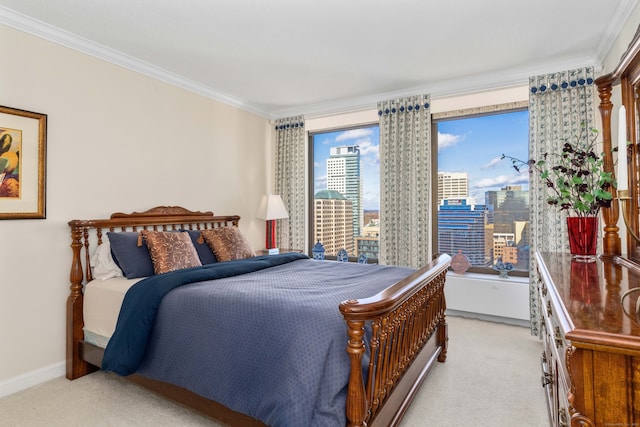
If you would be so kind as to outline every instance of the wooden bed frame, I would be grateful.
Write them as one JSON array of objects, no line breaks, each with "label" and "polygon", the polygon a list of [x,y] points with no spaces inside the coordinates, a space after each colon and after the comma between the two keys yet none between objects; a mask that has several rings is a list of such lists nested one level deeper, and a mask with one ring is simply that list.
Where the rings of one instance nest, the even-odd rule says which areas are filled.
[{"label": "wooden bed frame", "polygon": [[[369,298],[342,302],[339,308],[346,321],[348,336],[346,348],[350,358],[351,367],[346,408],[348,426],[394,426],[398,424],[430,369],[436,361],[444,362],[446,358],[448,335],[445,314],[446,307],[444,289],[446,274],[451,258],[445,254],[378,294]],[[97,370],[101,364],[103,349],[83,341],[83,285],[93,279],[89,261],[95,245],[101,244],[104,232],[151,230],[204,229],[225,226],[238,226],[240,216],[214,216],[213,212],[194,212],[178,206],[160,206],[141,213],[113,213],[109,219],[70,220],[72,257],[70,276],[70,294],[67,300],[66,377],[72,380]],[[261,422],[197,395],[183,388],[133,375],[128,378],[154,391],[216,419],[234,426],[265,426]],[[366,322],[371,322],[373,334],[370,344],[371,354],[367,378],[363,378],[361,364],[365,352],[364,327]]]}]

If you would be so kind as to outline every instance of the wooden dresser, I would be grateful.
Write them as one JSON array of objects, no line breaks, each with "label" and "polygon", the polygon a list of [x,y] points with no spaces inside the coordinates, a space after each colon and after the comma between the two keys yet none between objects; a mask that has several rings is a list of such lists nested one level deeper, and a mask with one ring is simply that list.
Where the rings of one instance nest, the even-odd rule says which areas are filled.
[{"label": "wooden dresser", "polygon": [[635,315],[635,305],[640,293],[631,293],[621,305],[620,297],[629,288],[640,287],[640,272],[635,265],[620,257],[604,257],[592,263],[574,262],[569,254],[547,253],[536,253],[539,276],[538,291],[541,303],[541,330],[544,346],[542,357],[542,382],[547,394],[552,426],[640,426],[640,317]]}]

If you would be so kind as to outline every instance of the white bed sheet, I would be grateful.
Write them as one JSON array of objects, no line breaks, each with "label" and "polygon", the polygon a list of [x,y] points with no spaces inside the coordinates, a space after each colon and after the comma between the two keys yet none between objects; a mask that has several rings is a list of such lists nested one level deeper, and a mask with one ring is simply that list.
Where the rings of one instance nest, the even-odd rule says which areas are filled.
[{"label": "white bed sheet", "polygon": [[125,295],[129,288],[142,279],[128,279],[124,277],[114,277],[106,280],[93,280],[85,285],[84,292],[83,314],[84,316],[84,330],[85,340],[91,343],[99,346],[105,348],[109,339],[114,333],[121,306]]}]

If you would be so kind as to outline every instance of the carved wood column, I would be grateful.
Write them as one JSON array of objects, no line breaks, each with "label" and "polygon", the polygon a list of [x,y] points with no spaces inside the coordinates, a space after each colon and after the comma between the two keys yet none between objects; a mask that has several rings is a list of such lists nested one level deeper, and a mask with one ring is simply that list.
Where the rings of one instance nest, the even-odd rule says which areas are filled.
[{"label": "carved wood column", "polygon": [[348,427],[366,427],[365,419],[367,412],[367,404],[365,394],[364,380],[362,376],[362,358],[365,352],[364,337],[364,321],[356,320],[347,320],[348,332],[349,339],[347,349],[351,363],[350,377],[347,395],[346,410]]},{"label": "carved wood column", "polygon": [[[602,124],[602,130],[604,161],[604,171],[612,173],[615,178],[615,173],[612,150],[611,119],[612,104],[610,100],[611,98],[613,80],[611,75],[605,75],[595,80],[597,86],[600,99],[599,109],[601,114]],[[602,208],[601,210],[604,223],[603,250],[604,254],[609,255],[621,255],[621,240],[619,234],[619,228],[617,225],[619,217],[619,208],[617,200],[617,193],[615,188],[611,187],[610,191],[614,199],[609,208]]]},{"label": "carved wood column", "polygon": [[83,228],[79,226],[72,226],[72,241],[71,246],[73,253],[71,270],[70,271],[70,293],[67,300],[67,307],[66,362],[66,377],[69,379],[74,379],[96,370],[87,363],[81,359],[79,342],[83,339],[83,323],[82,319],[83,313],[83,295],[82,291],[83,285],[83,269],[81,259],[81,253],[83,232]]}]

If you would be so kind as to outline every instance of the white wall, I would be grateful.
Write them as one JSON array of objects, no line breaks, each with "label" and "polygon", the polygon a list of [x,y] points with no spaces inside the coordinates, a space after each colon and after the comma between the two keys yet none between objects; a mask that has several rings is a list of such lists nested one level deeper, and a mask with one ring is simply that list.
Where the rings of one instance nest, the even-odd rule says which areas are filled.
[{"label": "white wall", "polygon": [[260,197],[267,192],[267,157],[272,128],[266,119],[172,86],[80,53],[0,25],[0,57],[4,58],[0,71],[0,105],[48,114],[47,153],[46,220],[2,220],[0,224],[0,396],[64,372],[65,346],[65,303],[68,293],[71,256],[68,220],[106,217],[114,211],[140,211],[159,205],[179,205],[194,210],[211,210],[220,214],[240,214],[240,227],[257,249],[263,246],[264,222],[255,218]]},{"label": "white wall", "polygon": [[530,317],[529,300],[529,279],[525,277],[510,277],[506,279],[500,279],[496,275],[467,273],[462,276],[449,271],[446,282],[445,291],[448,314],[484,319],[528,326]]}]

